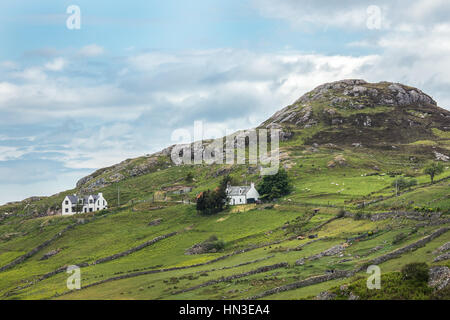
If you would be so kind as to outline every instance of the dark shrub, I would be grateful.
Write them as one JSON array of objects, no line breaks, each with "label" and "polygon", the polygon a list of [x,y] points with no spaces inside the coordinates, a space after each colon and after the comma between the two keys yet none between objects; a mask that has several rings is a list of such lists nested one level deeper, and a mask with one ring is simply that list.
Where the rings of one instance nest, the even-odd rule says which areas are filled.
[{"label": "dark shrub", "polygon": [[399,243],[406,238],[406,235],[404,233],[401,233],[397,234],[394,238],[392,243],[394,244],[398,244]]},{"label": "dark shrub", "polygon": [[345,216],[346,211],[344,209],[340,209],[337,215],[337,218],[341,218]]},{"label": "dark shrub", "polygon": [[401,271],[403,280],[409,280],[417,282],[427,282],[429,279],[429,269],[427,264],[425,263],[421,263],[417,262],[415,263],[411,263],[404,266]]},{"label": "dark shrub", "polygon": [[287,173],[284,169],[280,169],[275,175],[265,175],[262,182],[258,185],[257,189],[260,194],[262,199],[271,201],[272,200],[277,199],[292,192],[293,188],[290,181]]},{"label": "dark shrub", "polygon": [[361,220],[363,217],[363,213],[359,212],[357,212],[354,216],[354,220]]}]

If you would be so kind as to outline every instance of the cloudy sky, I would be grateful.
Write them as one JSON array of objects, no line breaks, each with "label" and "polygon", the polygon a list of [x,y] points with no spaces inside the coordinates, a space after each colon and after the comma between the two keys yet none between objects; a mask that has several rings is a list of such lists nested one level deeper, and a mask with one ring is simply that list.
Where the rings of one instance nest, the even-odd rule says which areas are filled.
[{"label": "cloudy sky", "polygon": [[[345,78],[360,78],[373,82],[386,80],[416,86],[433,96],[440,106],[450,109],[450,0],[380,1],[271,0],[121,1],[99,1],[4,0],[0,5],[0,204],[34,195],[49,195],[73,187],[78,179],[98,168],[114,164],[128,158],[155,152],[173,143],[170,136],[175,129],[191,128],[196,120],[203,121],[206,127],[233,130],[254,127],[278,110],[319,84]],[[72,4],[80,8],[80,29],[74,28],[76,20],[66,11]]]}]

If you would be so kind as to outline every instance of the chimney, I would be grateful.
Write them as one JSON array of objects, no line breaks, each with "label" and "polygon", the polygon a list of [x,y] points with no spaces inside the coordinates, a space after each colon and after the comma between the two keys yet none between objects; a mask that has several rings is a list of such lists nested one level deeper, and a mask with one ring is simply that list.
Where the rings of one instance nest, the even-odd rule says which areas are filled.
[{"label": "chimney", "polygon": [[103,197],[103,193],[98,193],[98,195],[99,197]]},{"label": "chimney", "polygon": [[250,187],[253,188],[254,188],[254,184],[255,183],[251,182]]}]

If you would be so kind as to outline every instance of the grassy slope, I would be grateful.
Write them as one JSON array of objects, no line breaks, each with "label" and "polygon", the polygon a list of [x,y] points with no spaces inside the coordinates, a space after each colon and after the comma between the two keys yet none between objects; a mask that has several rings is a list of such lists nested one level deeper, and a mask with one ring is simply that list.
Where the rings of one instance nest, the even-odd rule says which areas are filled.
[{"label": "grassy slope", "polygon": [[[97,298],[106,299],[243,299],[272,288],[322,274],[328,269],[350,270],[371,259],[418,240],[441,226],[415,226],[421,222],[409,219],[388,219],[375,222],[348,218],[337,219],[314,231],[309,231],[337,215],[341,206],[353,214],[360,211],[370,214],[398,209],[412,211],[416,206],[439,209],[446,218],[450,212],[449,169],[437,177],[435,185],[429,185],[429,178],[420,172],[426,160],[432,158],[426,143],[409,144],[388,150],[345,147],[319,147],[316,151],[302,144],[323,128],[316,126],[295,134],[293,139],[281,144],[286,157],[281,164],[287,168],[294,187],[294,193],[281,199],[271,208],[252,205],[231,208],[218,215],[207,217],[197,215],[194,205],[172,202],[181,200],[181,196],[163,192],[164,187],[189,184],[195,188],[184,198],[193,199],[200,190],[215,188],[222,177],[218,172],[224,166],[164,166],[165,158],[152,173],[126,179],[102,189],[112,208],[105,212],[67,217],[54,216],[35,218],[29,213],[40,208],[56,208],[64,196],[75,190],[35,201],[12,204],[0,208],[0,212],[17,212],[20,216],[10,215],[0,221],[0,266],[5,265],[47,240],[71,224],[84,219],[84,223],[65,233],[57,240],[21,264],[0,273],[0,297],[10,299],[40,299],[44,298],[83,299]],[[178,234],[116,260],[82,268],[82,286],[105,279],[135,272],[194,265],[207,262],[238,250],[262,246],[206,265],[138,276],[109,282],[57,297],[66,291],[67,274],[63,272],[18,290],[47,273],[68,265],[93,262],[98,259],[124,251],[172,231]],[[423,261],[431,264],[435,256],[432,251],[450,240],[448,232],[429,243],[424,247],[382,264],[382,270],[386,272],[398,271],[406,262]],[[287,262],[289,267],[256,274],[229,282],[220,283],[179,294],[173,292],[226,276],[242,273],[279,262]],[[376,232],[373,236],[352,243],[341,256],[324,257],[301,266],[294,265],[298,259],[311,256],[368,231]],[[275,299],[297,299],[310,297],[324,290],[355,279],[335,280],[269,296]],[[213,234],[227,243],[222,252],[186,256],[185,249],[205,240]],[[418,185],[395,198],[391,183],[395,179],[393,172],[416,177]],[[249,174],[247,166],[233,166],[231,174],[238,182],[259,181],[258,173]],[[299,251],[291,250],[311,240],[288,240],[297,234],[318,234],[319,241],[306,245]],[[434,130],[436,141],[443,146],[449,141],[445,133]],[[339,155],[345,158],[345,164],[329,168],[327,164]],[[58,249],[62,251],[47,260],[38,260],[46,253]],[[357,205],[380,197],[385,199],[360,209]],[[393,244],[394,236],[403,232],[408,236],[399,243]],[[196,180],[188,184],[184,179],[190,171]],[[161,225],[147,226],[154,219],[162,219]],[[170,201],[152,202],[154,196],[165,198]],[[121,207],[117,207],[117,187],[120,191]],[[368,255],[370,249],[382,245],[382,249]],[[126,163],[143,162],[143,157]],[[313,208],[320,208],[318,215],[313,215]],[[106,176],[102,170],[98,177]]]}]

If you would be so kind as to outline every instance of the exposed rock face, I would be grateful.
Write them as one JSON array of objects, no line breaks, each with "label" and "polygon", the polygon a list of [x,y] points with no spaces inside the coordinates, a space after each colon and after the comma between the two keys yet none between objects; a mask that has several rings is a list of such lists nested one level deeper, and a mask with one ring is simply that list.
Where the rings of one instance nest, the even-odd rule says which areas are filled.
[{"label": "exposed rock face", "polygon": [[441,255],[440,255],[434,259],[434,262],[436,262],[448,260],[450,259],[450,252],[446,252],[448,253],[445,253]]},{"label": "exposed rock face", "polygon": [[[99,189],[120,181],[129,177],[134,177],[146,174],[158,169],[158,166],[165,165],[167,166],[171,164],[169,159],[171,151],[174,146],[170,146],[162,151],[142,157],[134,159],[128,159],[110,167],[100,169],[88,176],[82,178],[76,183],[76,187],[84,192],[93,192]],[[161,161],[162,158],[165,161]]]},{"label": "exposed rock face", "polygon": [[56,249],[51,251],[50,251],[43,255],[39,260],[46,260],[53,256],[57,254],[62,250],[60,249]]},{"label": "exposed rock face", "polygon": [[[431,129],[436,128],[445,132],[450,132],[450,112],[437,106],[436,102],[428,95],[418,89],[397,83],[382,82],[378,83],[371,83],[358,79],[349,79],[324,84],[305,94],[292,104],[275,113],[272,117],[259,126],[259,128],[280,129],[280,141],[288,141],[301,130],[320,125],[318,132],[305,140],[305,144],[310,145],[314,142],[337,149],[338,145],[352,145],[356,147],[365,147],[374,144],[413,142],[419,140],[431,140],[435,137]],[[92,174],[79,180],[75,186],[81,191],[95,192],[96,190],[130,177],[140,176],[171,165],[170,155],[175,146],[173,145],[157,153],[134,159],[128,159],[116,165],[98,170]],[[438,148],[435,152],[436,159],[444,161],[450,161],[449,155]],[[203,141],[195,152],[201,153],[210,142]],[[247,142],[237,138],[238,131],[234,136],[236,146]],[[333,160],[329,165],[331,167],[342,164]]]},{"label": "exposed rock face", "polygon": [[436,290],[440,290],[444,288],[450,284],[450,270],[448,267],[444,266],[434,266],[436,267],[431,267],[430,270],[429,274],[430,276],[428,284],[431,287],[435,288]]},{"label": "exposed rock face", "polygon": [[345,248],[345,246],[343,245],[336,245],[322,252],[317,254],[310,257],[309,260],[316,260],[325,256],[329,256],[336,255],[342,252]]},{"label": "exposed rock face", "polygon": [[448,162],[450,159],[450,157],[444,154],[440,153],[436,151],[434,151],[435,156],[436,160],[441,161]]},{"label": "exposed rock face", "polygon": [[160,218],[158,219],[153,220],[147,224],[149,225],[147,226],[154,226],[158,225],[162,222],[162,218]]},{"label": "exposed rock face", "polygon": [[450,242],[448,242],[446,243],[434,251],[437,253],[442,253],[450,250]]},{"label": "exposed rock face", "polygon": [[325,292],[318,293],[320,294],[315,297],[315,300],[331,300],[335,299],[337,295],[329,292],[327,291],[323,291]]},{"label": "exposed rock face", "polygon": [[[277,112],[260,126],[264,128],[282,128],[283,133],[287,128],[306,129],[313,126],[320,125],[333,128],[345,128],[348,135],[349,125],[353,130],[348,136],[367,136],[371,141],[376,140],[381,133],[371,129],[385,128],[388,133],[379,141],[384,141],[388,138],[393,141],[414,140],[415,136],[432,136],[430,125],[448,132],[450,115],[449,111],[439,108],[436,103],[430,96],[415,88],[396,83],[383,82],[377,83],[369,83],[363,80],[351,79],[324,84],[305,94],[292,104]],[[334,131],[329,136],[319,137],[319,141],[326,143],[332,141],[343,143],[346,137],[341,137],[341,133]],[[393,132],[401,130],[405,130],[400,135]],[[411,135],[407,130],[414,129],[415,133]]]},{"label": "exposed rock face", "polygon": [[332,168],[336,166],[337,165],[341,166],[345,166],[347,163],[346,159],[342,156],[344,155],[336,155],[332,161],[328,162],[327,167]]}]

